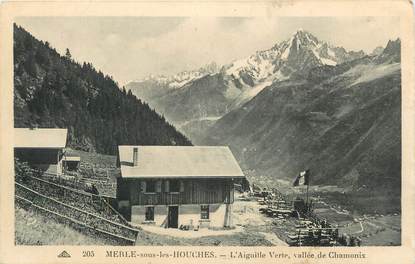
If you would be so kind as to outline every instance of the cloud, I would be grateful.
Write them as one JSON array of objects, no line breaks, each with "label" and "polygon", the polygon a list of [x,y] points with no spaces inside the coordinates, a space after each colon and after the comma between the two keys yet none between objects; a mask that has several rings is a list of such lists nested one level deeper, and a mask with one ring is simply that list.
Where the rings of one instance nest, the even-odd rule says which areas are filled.
[{"label": "cloud", "polygon": [[106,44],[114,46],[119,45],[122,40],[120,36],[117,34],[112,33],[108,35],[107,35],[105,39]]},{"label": "cloud", "polygon": [[206,18],[190,18],[173,30],[161,36],[137,40],[131,48],[139,52],[139,56],[145,60],[152,58],[157,59],[163,59],[173,72],[180,70],[180,68],[194,68],[210,62],[215,61],[220,64],[228,63],[233,60],[246,56],[260,49],[269,48],[277,38],[273,32],[277,21],[262,21],[242,19],[242,25],[238,25],[235,19],[224,27],[224,19],[220,19],[208,17]]}]

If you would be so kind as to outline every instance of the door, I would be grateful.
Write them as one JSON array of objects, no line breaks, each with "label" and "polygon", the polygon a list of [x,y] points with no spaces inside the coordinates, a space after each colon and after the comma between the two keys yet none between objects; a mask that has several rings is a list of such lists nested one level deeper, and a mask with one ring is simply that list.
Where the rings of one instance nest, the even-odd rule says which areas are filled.
[{"label": "door", "polygon": [[168,211],[168,227],[171,228],[178,228],[178,206],[169,206]]}]

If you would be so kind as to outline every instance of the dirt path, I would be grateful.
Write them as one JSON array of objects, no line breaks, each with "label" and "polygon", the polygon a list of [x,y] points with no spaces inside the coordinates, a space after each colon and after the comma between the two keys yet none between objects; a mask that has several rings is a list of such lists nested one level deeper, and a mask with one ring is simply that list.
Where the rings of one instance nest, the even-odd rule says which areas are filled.
[{"label": "dirt path", "polygon": [[273,245],[278,246],[287,246],[288,244],[284,241],[279,238],[276,234],[272,233],[262,232],[260,232],[258,233],[264,235],[265,239],[272,243]]},{"label": "dirt path", "polygon": [[362,229],[358,231],[353,234],[358,234],[364,232],[364,228],[361,221],[359,221],[359,223],[361,228]]},{"label": "dirt path", "polygon": [[240,201],[236,200],[233,208],[234,224],[242,226],[246,232],[252,232],[264,236],[264,238],[272,244],[278,246],[287,246],[287,243],[283,240],[273,231],[274,227],[272,218],[267,217],[259,212],[259,210],[261,207],[256,200],[252,201]]},{"label": "dirt path", "polygon": [[244,201],[236,200],[233,206],[233,223],[236,229],[226,230],[221,230],[215,231],[213,230],[185,231],[174,229],[168,229],[152,226],[141,226],[146,236],[137,238],[136,245],[181,245],[188,246],[192,245],[197,246],[288,246],[282,239],[280,239],[274,231],[273,220],[258,212],[260,207],[257,201]]},{"label": "dirt path", "polygon": [[145,231],[156,234],[160,235],[164,235],[173,237],[184,238],[197,238],[211,236],[219,236],[232,235],[239,232],[243,232],[243,229],[240,227],[236,227],[235,229],[225,230],[211,230],[206,228],[204,229],[200,229],[197,231],[186,231],[178,229],[168,228],[163,228],[158,226],[144,225],[137,225]]}]

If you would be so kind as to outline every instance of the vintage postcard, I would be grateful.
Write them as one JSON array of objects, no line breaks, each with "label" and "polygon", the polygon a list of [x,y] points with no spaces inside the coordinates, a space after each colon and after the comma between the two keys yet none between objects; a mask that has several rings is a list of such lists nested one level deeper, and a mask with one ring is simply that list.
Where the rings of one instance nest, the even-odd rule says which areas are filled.
[{"label": "vintage postcard", "polygon": [[414,75],[412,2],[404,1],[375,1],[175,2],[6,2],[1,7],[1,187],[0,263],[371,263],[414,263]]}]

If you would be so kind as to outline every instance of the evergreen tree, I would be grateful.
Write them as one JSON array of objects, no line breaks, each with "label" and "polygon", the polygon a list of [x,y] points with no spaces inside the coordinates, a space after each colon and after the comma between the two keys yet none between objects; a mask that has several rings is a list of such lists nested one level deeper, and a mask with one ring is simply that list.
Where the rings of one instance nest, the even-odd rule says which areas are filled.
[{"label": "evergreen tree", "polygon": [[21,27],[15,26],[14,31],[14,66],[15,102],[14,110],[15,120],[15,127],[26,127],[30,125],[37,125],[41,127],[59,127],[68,128],[68,144],[72,147],[88,151],[96,151],[107,154],[116,154],[118,144],[165,145],[191,145],[190,141],[147,105],[124,88],[120,89],[114,80],[100,71],[96,71],[91,63],[76,64],[73,60],[68,48],[64,56],[60,56],[49,44],[37,40]]},{"label": "evergreen tree", "polygon": [[68,48],[66,48],[65,57],[66,58],[69,60],[71,60],[72,56]]}]

